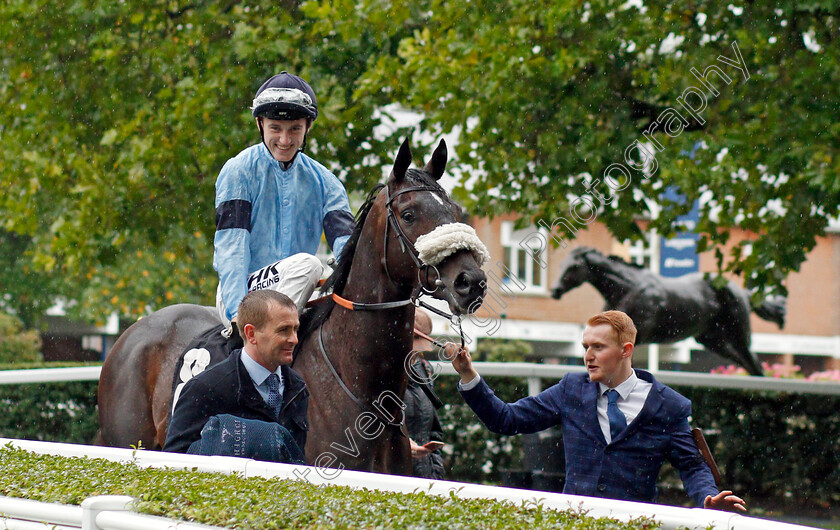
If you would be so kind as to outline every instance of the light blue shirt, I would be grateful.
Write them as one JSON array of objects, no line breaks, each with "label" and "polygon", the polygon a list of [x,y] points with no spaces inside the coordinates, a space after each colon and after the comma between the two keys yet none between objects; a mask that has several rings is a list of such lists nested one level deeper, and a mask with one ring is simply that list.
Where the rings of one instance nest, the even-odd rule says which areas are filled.
[{"label": "light blue shirt", "polygon": [[[629,378],[614,388],[621,395],[617,401],[618,408],[626,417],[627,425],[631,424],[641,411],[653,385],[638,378],[634,370]],[[607,415],[608,399],[605,394],[611,388],[599,382],[600,393],[597,404],[597,410],[600,427],[608,444],[612,442],[608,417]]]},{"label": "light blue shirt", "polygon": [[[262,397],[268,404],[269,387],[267,380],[271,372],[267,369],[258,363],[243,349],[241,357],[242,362],[246,370],[250,376],[255,387]],[[280,378],[279,392],[282,397],[284,390],[284,382],[281,371],[281,367],[279,365],[275,372]]]},{"label": "light blue shirt", "polygon": [[228,319],[233,318],[242,299],[247,293],[247,277],[254,271],[298,253],[316,254],[323,233],[337,258],[353,229],[353,219],[346,192],[341,182],[325,167],[303,153],[298,153],[290,166],[285,170],[261,142],[244,150],[225,164],[217,178],[215,201],[217,230],[215,234],[213,266],[219,275],[221,296]]}]

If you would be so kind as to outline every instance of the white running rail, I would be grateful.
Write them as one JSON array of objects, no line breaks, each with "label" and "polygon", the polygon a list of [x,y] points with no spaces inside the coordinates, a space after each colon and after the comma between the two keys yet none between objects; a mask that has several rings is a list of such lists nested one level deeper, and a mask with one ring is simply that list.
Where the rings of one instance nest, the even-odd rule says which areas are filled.
[{"label": "white running rail", "polygon": [[[807,381],[803,380],[763,377],[739,376],[729,376],[691,372],[659,371],[655,377],[665,384],[686,386],[756,390],[835,395],[840,395],[840,383]],[[541,379],[559,380],[567,373],[585,371],[582,366],[510,362],[478,362],[473,364],[479,373],[488,376],[527,377],[531,391],[540,388]],[[102,366],[56,368],[0,371],[0,384],[10,384],[79,381],[95,381],[99,379]],[[431,365],[443,375],[452,376],[457,375],[449,362],[432,361]]]},{"label": "white running rail", "polygon": [[[203,471],[227,473],[239,472],[246,477],[256,477],[301,480],[301,490],[305,492],[307,482],[316,485],[327,484],[402,493],[424,492],[428,494],[447,496],[453,494],[461,498],[492,499],[511,502],[516,505],[540,503],[543,507],[562,510],[576,508],[587,510],[587,514],[594,517],[608,517],[623,521],[643,516],[650,517],[661,523],[664,529],[687,528],[701,530],[708,528],[735,530],[805,530],[809,527],[771,521],[719,511],[658,505],[473,484],[370,473],[340,469],[329,469],[264,462],[234,457],[204,456],[45,442],[18,440],[0,438],[0,445],[9,444],[35,453],[75,457],[101,458],[114,461],[133,462],[140,466],[161,468],[166,467],[178,469],[193,468]],[[104,516],[100,513],[96,518],[97,524],[108,522],[108,526],[91,526],[82,528],[94,530],[99,528],[116,530],[173,528],[190,529],[203,527],[180,522],[177,527],[154,526],[111,526],[113,520],[129,515],[121,514]],[[47,505],[46,510],[57,510],[54,505]],[[295,498],[294,502],[305,502],[305,499]],[[122,497],[125,506],[130,498]],[[7,510],[0,504],[0,513]],[[66,524],[63,519],[56,524]]]},{"label": "white running rail", "polygon": [[81,506],[62,505],[0,496],[0,521],[5,529],[34,530],[69,530],[73,529],[92,530],[209,530],[222,528],[196,524],[158,517],[138,514],[131,511],[133,501],[132,497],[107,495],[90,497],[82,501]]}]

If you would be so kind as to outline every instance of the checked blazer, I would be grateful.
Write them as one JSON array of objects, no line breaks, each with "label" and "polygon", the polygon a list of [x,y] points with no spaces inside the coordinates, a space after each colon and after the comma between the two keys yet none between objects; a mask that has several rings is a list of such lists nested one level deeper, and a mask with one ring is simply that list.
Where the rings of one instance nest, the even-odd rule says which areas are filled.
[{"label": "checked blazer", "polygon": [[587,373],[567,374],[561,381],[537,395],[521,399],[514,403],[503,403],[482,379],[474,389],[460,392],[467,403],[490,431],[508,435],[533,433],[558,425],[562,428],[566,463],[566,480],[563,493],[642,502],[655,502],[657,497],[657,479],[662,465],[666,459],[677,469],[688,494],[699,506],[703,506],[705,496],[719,493],[710,470],[701,455],[691,435],[688,420],[691,413],[691,401],[659,382],[648,371],[634,370],[639,378],[653,385],[640,414],[610,444],[606,443],[597,415],[598,384],[590,381]]}]

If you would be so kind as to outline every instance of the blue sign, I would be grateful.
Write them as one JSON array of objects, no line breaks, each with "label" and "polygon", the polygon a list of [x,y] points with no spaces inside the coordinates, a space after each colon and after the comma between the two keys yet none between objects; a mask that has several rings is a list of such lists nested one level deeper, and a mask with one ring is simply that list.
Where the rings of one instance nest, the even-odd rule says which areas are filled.
[{"label": "blue sign", "polygon": [[[699,259],[696,249],[696,244],[700,236],[694,231],[699,218],[699,207],[696,200],[688,213],[677,218],[677,224],[684,229],[670,239],[660,237],[660,275],[666,277],[677,277],[699,271]],[[677,192],[674,188],[669,188],[662,194],[663,198],[668,199],[673,202],[681,203],[685,202],[685,197]]]}]

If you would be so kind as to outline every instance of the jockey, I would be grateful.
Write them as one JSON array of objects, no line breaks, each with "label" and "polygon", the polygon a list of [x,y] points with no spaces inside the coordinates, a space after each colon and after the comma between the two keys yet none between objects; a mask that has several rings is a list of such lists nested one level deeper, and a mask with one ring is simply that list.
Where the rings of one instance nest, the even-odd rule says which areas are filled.
[{"label": "jockey", "polygon": [[300,77],[283,71],[264,82],[257,91],[251,109],[262,141],[242,151],[223,166],[216,182],[215,209],[216,226],[213,265],[219,276],[217,307],[228,336],[235,331],[236,310],[246,293],[260,289],[273,289],[289,296],[301,312],[322,274],[324,268],[315,256],[323,232],[335,256],[339,256],[354,227],[354,221],[345,189],[336,176],[303,152],[307,134],[318,115],[317,101],[311,86]]}]

